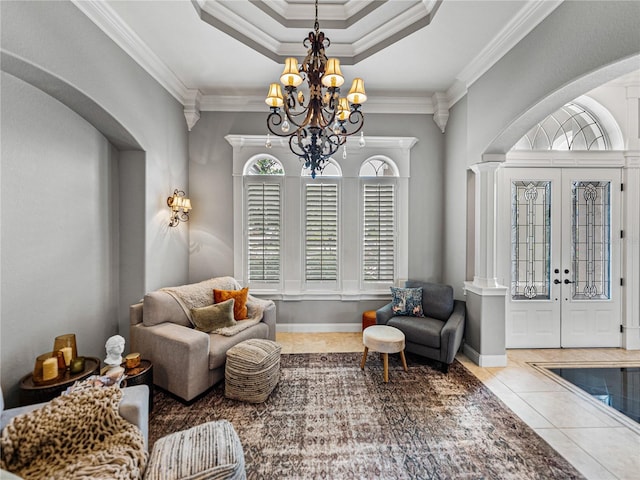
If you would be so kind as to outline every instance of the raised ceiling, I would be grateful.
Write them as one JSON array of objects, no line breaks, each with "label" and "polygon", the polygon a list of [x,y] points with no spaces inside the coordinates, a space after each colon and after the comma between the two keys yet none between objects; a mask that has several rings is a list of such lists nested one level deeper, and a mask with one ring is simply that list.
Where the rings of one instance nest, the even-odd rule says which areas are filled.
[{"label": "raised ceiling", "polygon": [[[342,58],[347,86],[355,76],[364,77],[369,97],[367,112],[438,113],[444,115],[474,81],[557,7],[562,0],[443,0],[320,0],[318,11],[320,28],[331,41],[326,54]],[[264,100],[268,85],[280,77],[283,56],[296,56],[300,61],[307,53],[301,42],[313,28],[315,9],[313,0],[167,0],[157,1],[111,0],[73,0],[76,5],[180,101],[191,115],[190,126],[196,121],[200,110],[266,111]]]}]

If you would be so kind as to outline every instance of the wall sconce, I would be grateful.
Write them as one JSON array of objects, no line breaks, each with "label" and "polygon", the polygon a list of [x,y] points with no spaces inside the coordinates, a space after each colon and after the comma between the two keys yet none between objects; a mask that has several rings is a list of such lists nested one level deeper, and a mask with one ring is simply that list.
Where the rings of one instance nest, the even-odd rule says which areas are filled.
[{"label": "wall sconce", "polygon": [[189,212],[192,208],[190,199],[185,196],[185,192],[176,189],[171,197],[168,197],[167,204],[171,209],[172,213],[169,224],[170,227],[176,227],[181,221],[185,222],[189,220]]}]

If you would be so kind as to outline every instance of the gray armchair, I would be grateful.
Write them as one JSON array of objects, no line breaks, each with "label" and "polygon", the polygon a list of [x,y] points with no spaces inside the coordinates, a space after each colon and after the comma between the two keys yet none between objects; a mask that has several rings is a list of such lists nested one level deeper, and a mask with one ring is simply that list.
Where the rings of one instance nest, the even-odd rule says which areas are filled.
[{"label": "gray armchair", "polygon": [[400,329],[405,335],[405,350],[440,362],[442,371],[447,374],[449,366],[453,361],[462,341],[464,332],[466,312],[465,302],[453,299],[453,290],[451,286],[417,281],[407,281],[404,285],[408,288],[422,287],[423,291],[422,304],[425,317],[403,316],[394,315],[391,302],[376,311],[376,323],[380,325],[388,325]]}]

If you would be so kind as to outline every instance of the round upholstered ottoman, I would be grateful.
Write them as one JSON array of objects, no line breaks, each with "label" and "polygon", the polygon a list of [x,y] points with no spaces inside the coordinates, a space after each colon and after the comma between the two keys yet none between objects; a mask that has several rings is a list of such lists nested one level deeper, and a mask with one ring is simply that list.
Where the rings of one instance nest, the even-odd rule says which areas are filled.
[{"label": "round upholstered ottoman", "polygon": [[242,445],[235,430],[230,422],[223,420],[212,422],[208,422],[183,431],[170,434],[157,440],[154,445],[144,475],[144,480],[225,479],[240,480],[246,479],[244,455]]},{"label": "round upholstered ottoman", "polygon": [[405,341],[405,337],[402,331],[394,327],[383,325],[374,325],[364,329],[363,336],[364,351],[360,369],[364,369],[367,356],[369,350],[382,353],[383,357],[383,368],[384,382],[388,383],[388,353],[400,353],[401,358],[404,370],[408,371],[406,360],[404,355]]},{"label": "round upholstered ottoman", "polygon": [[263,403],[269,396],[279,381],[280,375],[280,360],[281,346],[275,342],[263,339],[251,339],[239,343],[227,351],[225,371],[225,397],[253,403]]}]

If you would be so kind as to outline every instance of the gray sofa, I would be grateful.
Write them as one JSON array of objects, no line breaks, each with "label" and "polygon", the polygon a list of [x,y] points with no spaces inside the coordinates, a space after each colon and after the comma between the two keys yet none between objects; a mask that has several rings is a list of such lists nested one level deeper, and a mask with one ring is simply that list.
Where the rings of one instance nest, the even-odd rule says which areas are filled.
[{"label": "gray sofa", "polygon": [[396,316],[392,310],[392,302],[376,311],[376,323],[380,325],[389,325],[397,328],[405,334],[405,350],[440,362],[442,371],[447,374],[449,366],[453,361],[463,339],[466,314],[466,306],[464,301],[454,300],[452,286],[446,285],[415,281],[406,281],[405,287],[410,288],[423,287],[422,305],[425,317],[403,316]]},{"label": "gray sofa", "polygon": [[[146,294],[143,301],[130,307],[130,335],[131,351],[140,352],[142,357],[151,361],[154,369],[154,384],[189,402],[224,378],[226,355],[227,350],[242,341],[254,338],[275,340],[276,322],[276,308],[272,301],[261,300],[249,295],[247,305],[250,311],[259,305],[262,312],[262,317],[260,322],[232,336],[227,336],[199,331],[193,328],[184,310],[175,297],[162,290]],[[199,283],[210,287],[211,281],[215,288],[227,290],[237,290],[241,287],[233,277],[220,277]]]}]

